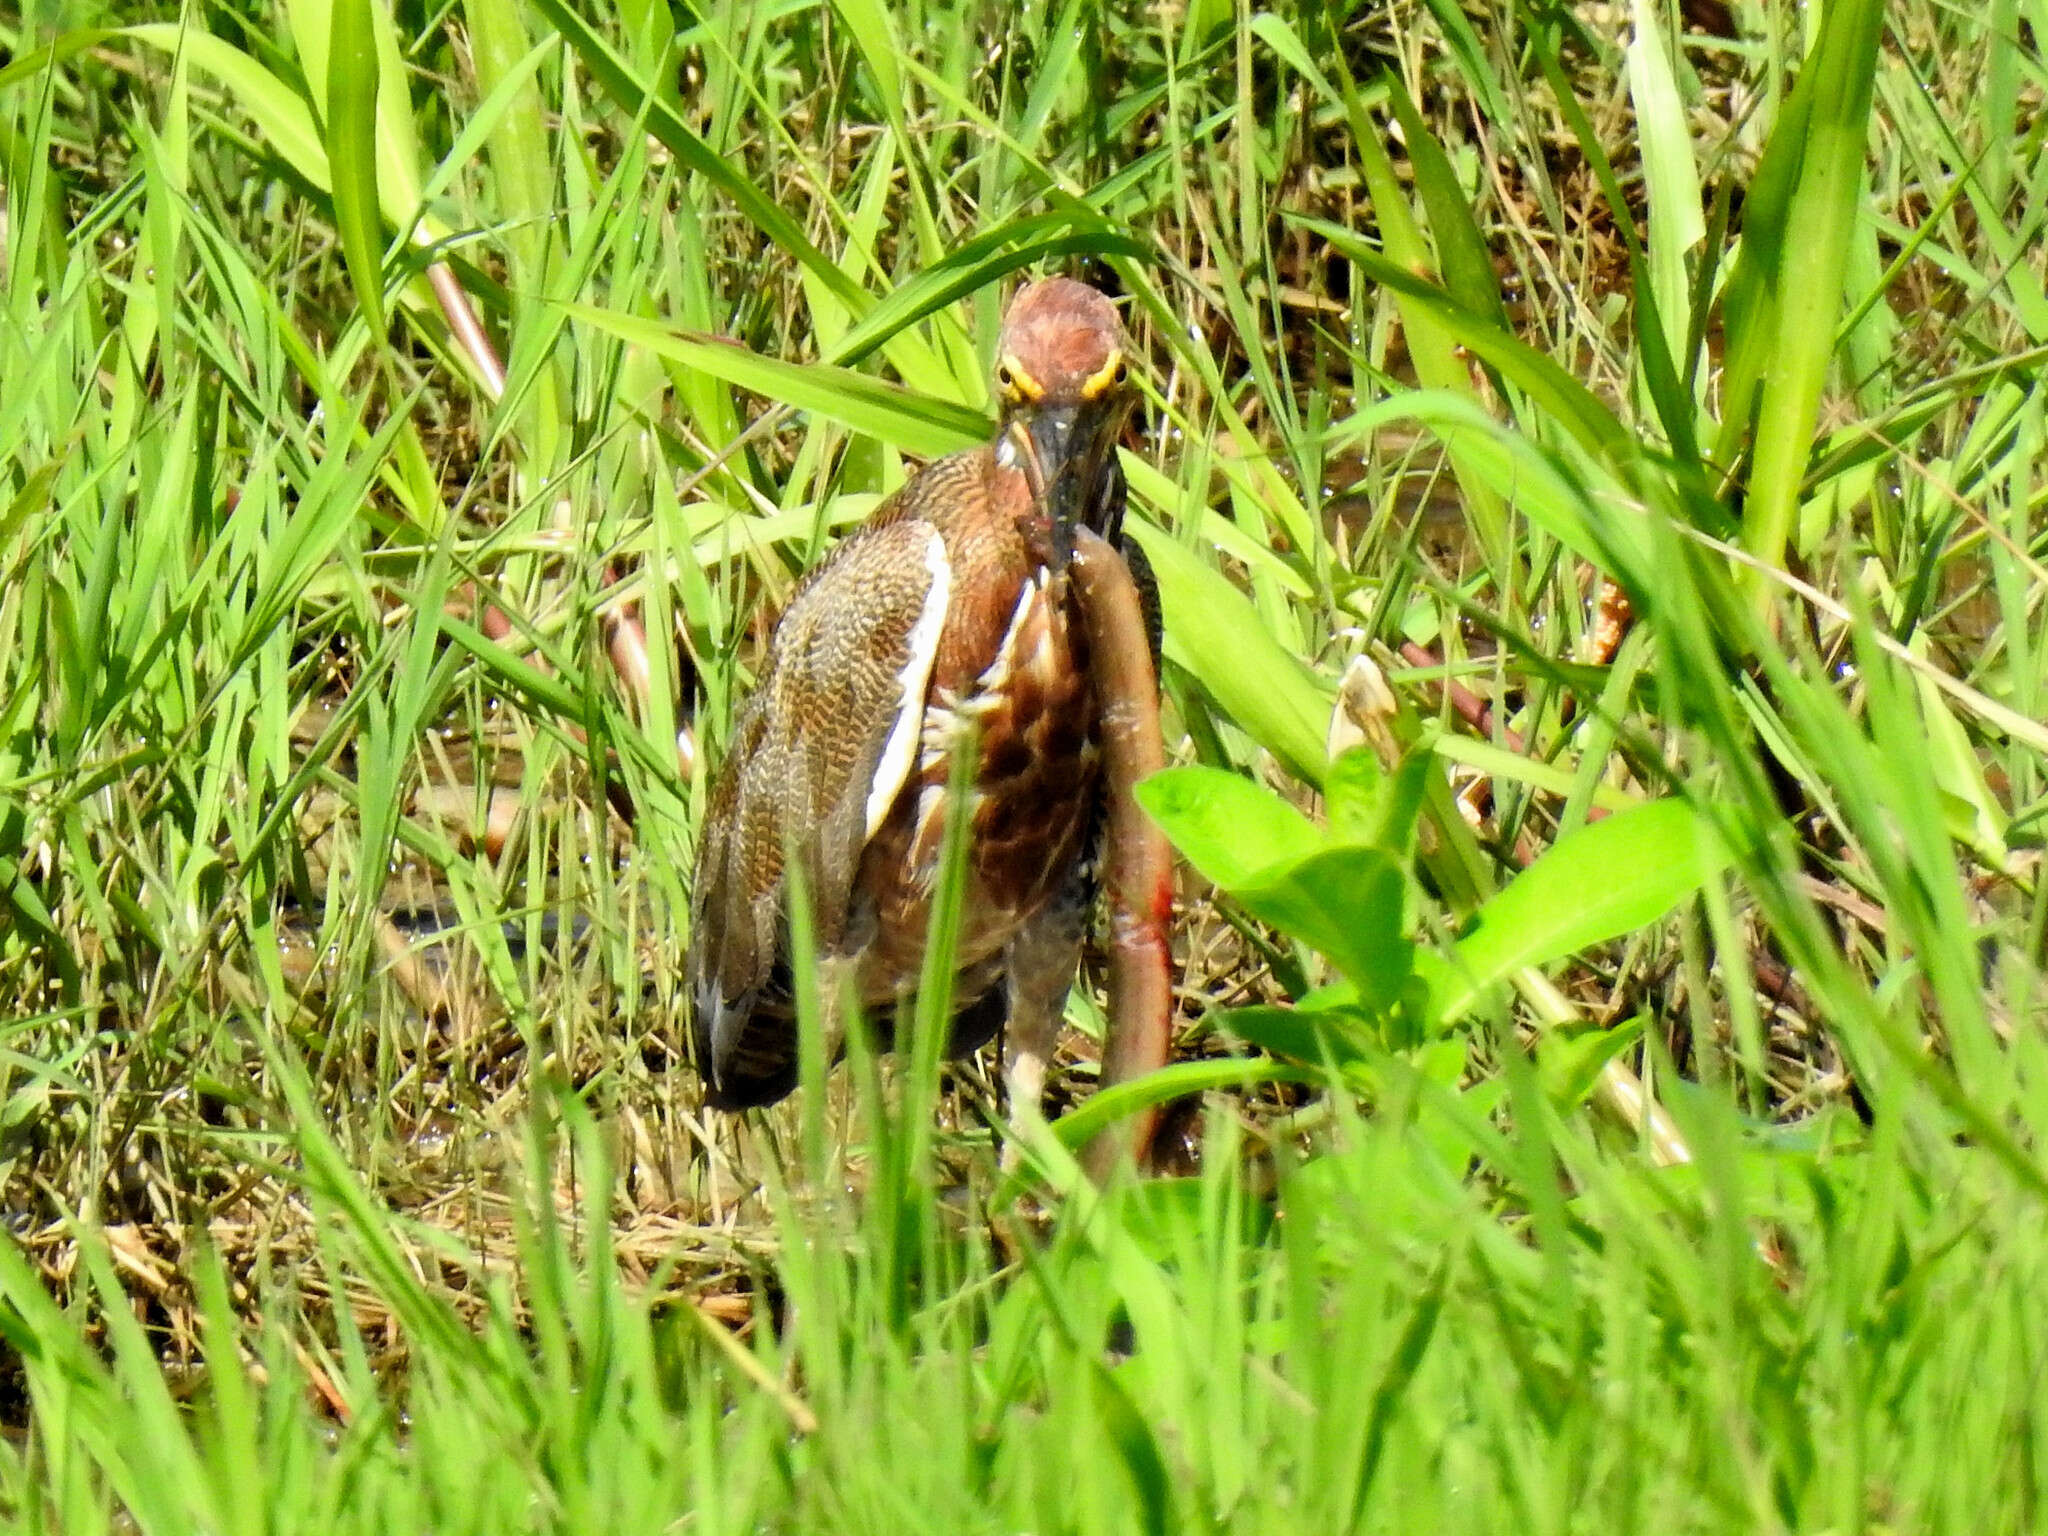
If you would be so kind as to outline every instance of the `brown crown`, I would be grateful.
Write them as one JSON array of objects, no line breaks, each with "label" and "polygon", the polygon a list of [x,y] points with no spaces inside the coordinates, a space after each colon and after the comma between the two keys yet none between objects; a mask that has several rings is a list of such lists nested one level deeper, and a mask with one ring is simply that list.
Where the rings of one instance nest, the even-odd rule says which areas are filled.
[{"label": "brown crown", "polygon": [[1085,382],[1097,377],[1127,345],[1114,305],[1096,288],[1071,279],[1057,277],[1030,283],[1018,292],[1006,313],[997,358],[1016,360],[1050,400],[1077,399]]}]

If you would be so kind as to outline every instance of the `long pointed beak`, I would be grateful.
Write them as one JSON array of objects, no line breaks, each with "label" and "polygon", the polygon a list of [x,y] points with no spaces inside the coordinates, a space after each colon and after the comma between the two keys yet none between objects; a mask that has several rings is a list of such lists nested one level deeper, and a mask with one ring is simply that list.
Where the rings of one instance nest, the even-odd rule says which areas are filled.
[{"label": "long pointed beak", "polygon": [[1050,406],[1030,415],[1030,449],[1038,464],[1038,492],[1047,504],[1047,513],[1057,527],[1063,518],[1069,523],[1079,511],[1079,476],[1073,458],[1082,445],[1075,437],[1076,412],[1069,406]]},{"label": "long pointed beak", "polygon": [[1072,556],[1075,530],[1084,525],[1108,532],[1097,524],[1107,514],[1112,500],[1121,511],[1121,498],[1105,495],[1104,481],[1115,474],[1115,443],[1125,411],[1100,404],[1042,407],[1009,423],[1004,442],[1012,461],[1022,469],[1043,514],[1049,534],[1051,565],[1061,571]]},{"label": "long pointed beak", "polygon": [[1037,488],[1052,530],[1055,569],[1063,569],[1072,553],[1073,530],[1082,513],[1085,500],[1085,466],[1076,461],[1085,454],[1088,445],[1077,436],[1078,412],[1069,406],[1038,409],[1029,419],[1028,430],[1034,458],[1041,478]]}]

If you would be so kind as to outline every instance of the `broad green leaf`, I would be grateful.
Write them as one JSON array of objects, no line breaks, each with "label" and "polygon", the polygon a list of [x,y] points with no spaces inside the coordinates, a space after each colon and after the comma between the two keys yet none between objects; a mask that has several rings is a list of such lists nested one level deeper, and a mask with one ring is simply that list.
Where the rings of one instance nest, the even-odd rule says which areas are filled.
[{"label": "broad green leaf", "polygon": [[1405,879],[1401,865],[1379,848],[1325,845],[1323,835],[1280,797],[1240,776],[1205,766],[1164,769],[1136,787],[1139,803],[1199,871],[1237,899],[1249,913],[1328,958],[1356,986],[1358,999],[1369,1009],[1388,1006],[1410,972],[1413,946],[1404,936]]},{"label": "broad green leaf", "polygon": [[1526,967],[1543,965],[1655,922],[1693,891],[1723,860],[1704,845],[1705,825],[1685,801],[1665,798],[1590,824],[1567,836],[1485,903],[1449,956],[1447,973],[1432,1006],[1433,1017],[1446,1023],[1462,1015],[1486,988]]},{"label": "broad green leaf", "polygon": [[1388,778],[1373,750],[1360,745],[1333,759],[1322,783],[1330,836],[1335,842],[1374,846],[1373,829]]},{"label": "broad green leaf", "polygon": [[1312,1010],[1274,1005],[1259,1005],[1227,1010],[1211,1015],[1211,1023],[1268,1054],[1316,1066],[1328,1061],[1346,1069],[1363,1069],[1371,1059],[1363,1047],[1370,1038],[1375,1022],[1362,1008]]},{"label": "broad green leaf", "polygon": [[1401,866],[1379,849],[1341,846],[1324,849],[1275,871],[1256,883],[1232,889],[1231,894],[1254,916],[1306,944],[1332,962],[1357,987],[1361,1003],[1373,1010],[1393,1004],[1411,970],[1414,945],[1404,935],[1405,876]]},{"label": "broad green leaf", "polygon": [[1198,765],[1165,768],[1137,785],[1134,793],[1140,805],[1203,876],[1224,890],[1233,892],[1257,884],[1278,867],[1305,859],[1323,848],[1323,836],[1306,817],[1272,791],[1238,774]]}]

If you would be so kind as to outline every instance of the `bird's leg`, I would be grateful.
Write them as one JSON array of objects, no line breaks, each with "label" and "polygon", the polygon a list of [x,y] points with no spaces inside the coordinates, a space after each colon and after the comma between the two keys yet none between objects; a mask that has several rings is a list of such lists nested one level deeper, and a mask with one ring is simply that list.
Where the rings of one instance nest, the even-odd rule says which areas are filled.
[{"label": "bird's leg", "polygon": [[1087,909],[1085,882],[1077,873],[1043,910],[1024,924],[1009,945],[1006,982],[1008,1015],[1005,1031],[1006,1071],[1011,1133],[1002,1158],[1005,1169],[1016,1166],[1021,1131],[1042,1121],[1047,1070],[1057,1043],[1068,995],[1079,964]]}]

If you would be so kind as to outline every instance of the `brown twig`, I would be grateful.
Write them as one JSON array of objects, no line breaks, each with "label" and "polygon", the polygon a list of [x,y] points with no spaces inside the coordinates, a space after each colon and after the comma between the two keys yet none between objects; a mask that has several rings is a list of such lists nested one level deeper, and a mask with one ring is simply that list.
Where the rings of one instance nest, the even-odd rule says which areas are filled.
[{"label": "brown twig", "polygon": [[[1489,738],[1495,734],[1492,706],[1446,674],[1441,684],[1452,707],[1469,726]],[[1427,649],[1413,642],[1404,642],[1400,648],[1400,655],[1414,667],[1437,670],[1445,669],[1447,665]],[[1500,730],[1501,740],[1516,754],[1526,755],[1526,747],[1521,736],[1511,728],[1502,726]]]},{"label": "brown twig", "polygon": [[454,336],[470,358],[486,391],[494,402],[503,397],[507,380],[504,367],[452,267],[444,262],[436,262],[427,269],[429,283]]},{"label": "brown twig", "polygon": [[[635,703],[643,723],[647,719],[652,685],[652,671],[645,628],[640,618],[637,602],[620,602],[604,619],[607,648],[616,673]],[[690,777],[695,759],[693,731],[685,724],[678,727],[676,745],[679,774],[686,780]],[[619,579],[611,566],[604,570],[604,586],[614,585]]]}]

